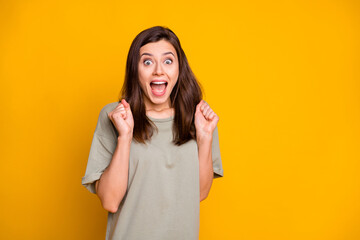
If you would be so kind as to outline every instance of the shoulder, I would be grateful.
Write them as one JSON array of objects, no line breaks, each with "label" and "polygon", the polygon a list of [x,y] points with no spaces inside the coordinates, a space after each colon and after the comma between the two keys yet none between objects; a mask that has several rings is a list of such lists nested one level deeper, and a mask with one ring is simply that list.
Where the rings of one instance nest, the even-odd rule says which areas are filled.
[{"label": "shoulder", "polygon": [[119,102],[111,102],[113,103],[109,103],[102,107],[101,112],[100,110],[100,115],[103,116],[107,116],[109,112],[113,111],[115,109]]},{"label": "shoulder", "polygon": [[101,112],[100,110],[97,126],[95,131],[97,135],[99,135],[107,137],[115,138],[117,133],[116,130],[111,122],[111,121],[108,116],[108,113],[112,111],[118,104],[118,102],[111,102],[113,103],[109,103],[102,107]]}]

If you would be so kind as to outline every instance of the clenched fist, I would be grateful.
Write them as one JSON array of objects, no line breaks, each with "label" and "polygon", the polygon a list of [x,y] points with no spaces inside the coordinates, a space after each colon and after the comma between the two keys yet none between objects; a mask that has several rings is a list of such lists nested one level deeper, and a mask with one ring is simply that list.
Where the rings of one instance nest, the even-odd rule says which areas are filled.
[{"label": "clenched fist", "polygon": [[211,137],[216,127],[219,120],[218,116],[210,107],[204,100],[201,100],[199,104],[197,105],[195,115],[195,122],[194,120],[196,131],[197,139],[200,139],[206,137]]},{"label": "clenched fist", "polygon": [[134,122],[132,113],[130,107],[130,105],[125,101],[127,100],[123,99],[122,100],[117,106],[114,110],[109,113],[108,114],[109,119],[111,120],[118,132],[120,138],[121,137],[132,137],[133,130],[134,126]]}]

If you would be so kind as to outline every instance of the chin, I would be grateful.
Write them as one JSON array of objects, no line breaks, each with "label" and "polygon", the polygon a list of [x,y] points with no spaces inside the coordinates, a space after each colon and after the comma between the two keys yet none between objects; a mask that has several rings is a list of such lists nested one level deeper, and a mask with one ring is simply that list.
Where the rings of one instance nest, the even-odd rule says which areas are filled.
[{"label": "chin", "polygon": [[143,97],[146,97],[148,101],[152,104],[157,105],[162,105],[167,103],[167,101],[170,101],[170,94],[168,93],[169,89],[166,89],[166,93],[165,94],[161,96],[157,96],[152,93],[151,88],[149,89],[147,89],[147,94]]},{"label": "chin", "polygon": [[164,95],[164,98],[162,99],[150,99],[150,100],[153,104],[157,104],[157,105],[166,103],[167,99]]}]

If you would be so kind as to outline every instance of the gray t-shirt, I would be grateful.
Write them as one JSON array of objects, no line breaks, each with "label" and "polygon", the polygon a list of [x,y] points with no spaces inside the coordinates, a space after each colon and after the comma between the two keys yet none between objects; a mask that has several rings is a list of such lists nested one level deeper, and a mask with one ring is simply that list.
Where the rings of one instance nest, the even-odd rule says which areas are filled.
[{"label": "gray t-shirt", "polygon": [[[186,240],[198,240],[199,234],[200,191],[199,180],[199,165],[197,144],[195,140],[191,140],[181,146],[177,146],[172,143],[172,132],[173,116],[165,119],[159,119],[149,118],[154,122],[158,129],[146,145],[132,141],[130,149],[128,184],[126,192],[116,213],[109,212],[106,233],[106,240]],[[99,179],[111,160],[117,144],[117,132],[107,115],[117,106],[119,102],[114,102],[104,106],[100,113],[92,142],[85,175],[82,179],[82,183],[90,192],[95,193],[95,181]],[[212,151],[214,178],[223,177],[223,172],[219,146],[218,131],[216,127],[213,134]]]}]

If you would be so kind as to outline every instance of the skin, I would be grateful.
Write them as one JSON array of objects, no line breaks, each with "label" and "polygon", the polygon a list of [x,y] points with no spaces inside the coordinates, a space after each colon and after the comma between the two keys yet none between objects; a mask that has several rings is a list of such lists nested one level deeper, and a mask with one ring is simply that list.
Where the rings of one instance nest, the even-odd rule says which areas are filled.
[{"label": "skin", "polygon": [[[140,48],[140,55],[141,57],[138,66],[138,72],[140,84],[144,94],[144,101],[148,116],[156,118],[165,118],[173,115],[174,109],[171,108],[170,95],[177,81],[179,74],[179,66],[178,57],[175,48],[168,41],[160,40],[161,41],[146,44]],[[164,80],[168,82],[164,96],[157,96],[152,93],[150,82],[154,80]]]},{"label": "skin", "polygon": [[197,106],[195,114],[195,125],[197,138],[198,152],[199,163],[200,191],[200,202],[207,198],[213,181],[213,173],[212,150],[212,140],[213,132],[215,129],[219,120],[218,116],[203,99]]},{"label": "skin", "polygon": [[[139,75],[140,84],[144,94],[144,99],[147,115],[154,118],[168,118],[174,114],[174,110],[171,106],[170,95],[177,81],[179,73],[179,68],[178,57],[174,48],[170,43],[164,40],[146,44],[140,48]],[[134,124],[133,116],[129,104],[123,99],[115,109],[108,114],[109,119],[112,121],[119,134],[118,143],[109,166],[104,172],[99,180],[95,183],[96,192],[102,203],[104,209],[113,213],[117,212],[120,203],[126,191],[128,175],[128,169],[130,148]],[[208,196],[213,180],[213,169],[211,152],[212,136],[219,119],[217,115],[203,99],[196,107],[195,118],[195,124],[197,139],[199,163],[200,201],[202,201]],[[165,80],[169,83],[166,88],[166,93],[162,96],[156,96],[151,92],[150,82],[154,80]]]}]

